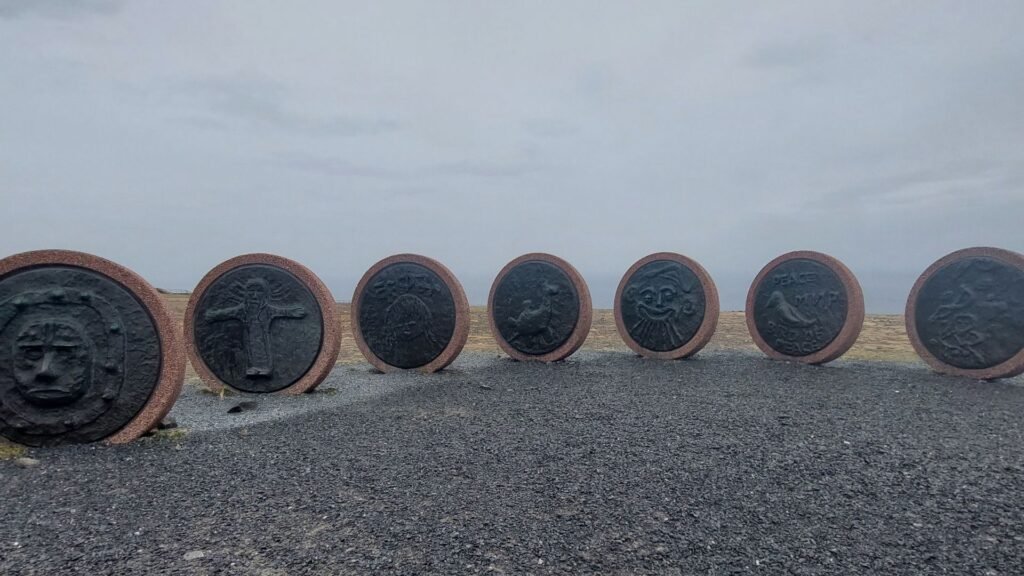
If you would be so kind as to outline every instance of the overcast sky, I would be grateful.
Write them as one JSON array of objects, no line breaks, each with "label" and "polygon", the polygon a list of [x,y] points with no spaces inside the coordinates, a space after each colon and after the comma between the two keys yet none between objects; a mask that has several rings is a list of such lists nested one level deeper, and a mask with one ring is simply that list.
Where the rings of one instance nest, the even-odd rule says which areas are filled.
[{"label": "overcast sky", "polygon": [[92,252],[130,266],[157,286],[189,289],[217,262],[245,252],[268,251],[304,262],[327,282],[337,299],[348,301],[360,276],[374,261],[396,252],[416,252],[440,259],[461,278],[473,303],[485,303],[490,282],[504,263],[527,251],[548,251],[570,260],[588,278],[598,307],[609,307],[620,275],[638,258],[661,249],[684,253],[702,262],[719,284],[724,309],[740,309],[748,284],[763,264],[784,251],[813,248],[841,258],[861,278],[869,311],[900,311],[914,278],[936,258],[962,246],[989,245],[1024,251],[1024,1],[598,2],[448,2],[0,0],[0,255],[55,246]]}]

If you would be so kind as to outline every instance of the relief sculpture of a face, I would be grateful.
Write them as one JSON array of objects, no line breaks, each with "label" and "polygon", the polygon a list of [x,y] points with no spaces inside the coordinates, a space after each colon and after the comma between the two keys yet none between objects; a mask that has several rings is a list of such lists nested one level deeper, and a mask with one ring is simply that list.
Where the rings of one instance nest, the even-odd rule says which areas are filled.
[{"label": "relief sculpture of a face", "polygon": [[356,310],[359,320],[359,331],[371,353],[389,366],[405,369],[416,368],[429,364],[443,352],[451,340],[455,330],[455,302],[451,291],[438,274],[424,266],[414,262],[396,262],[380,269],[367,281]]},{"label": "relief sculpture of a face", "polygon": [[270,290],[267,281],[261,278],[254,278],[247,281],[244,287],[245,293],[244,300],[247,307],[255,308],[259,308],[267,304]]},{"label": "relief sculpture of a face", "polygon": [[40,318],[26,323],[14,340],[12,353],[16,390],[30,403],[41,407],[66,405],[74,403],[86,394],[92,379],[92,347],[82,327],[70,319]]},{"label": "relief sculpture of a face", "polygon": [[652,350],[663,351],[677,348],[690,341],[703,319],[703,293],[698,280],[691,271],[673,261],[654,261],[639,269],[631,278],[623,293],[623,308],[626,327],[631,337],[642,346]]},{"label": "relief sculpture of a face", "polygon": [[385,327],[388,341],[392,347],[399,342],[411,342],[422,336],[436,345],[430,331],[431,321],[430,311],[422,300],[411,294],[402,294],[386,309],[385,320]]},{"label": "relief sculpture of a face", "polygon": [[674,276],[656,276],[643,283],[637,283],[634,287],[638,291],[637,306],[637,312],[647,320],[655,322],[665,322],[672,319],[681,313],[692,314],[694,310],[693,299],[689,297],[690,290],[682,286],[678,278]]},{"label": "relief sculpture of a face", "polygon": [[157,335],[149,316],[132,296],[111,281],[91,272],[72,268],[53,267],[29,270],[0,280],[0,433],[21,443],[40,445],[90,441],[107,436],[124,426],[145,403],[155,383],[161,359],[148,353],[157,342]]}]

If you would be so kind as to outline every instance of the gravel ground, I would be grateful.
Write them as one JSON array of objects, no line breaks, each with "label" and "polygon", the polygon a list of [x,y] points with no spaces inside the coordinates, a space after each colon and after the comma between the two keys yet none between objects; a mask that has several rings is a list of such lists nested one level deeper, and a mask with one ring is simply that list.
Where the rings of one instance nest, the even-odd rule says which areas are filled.
[{"label": "gravel ground", "polygon": [[1020,379],[989,384],[933,375],[921,365],[842,362],[820,368],[772,362],[750,353],[717,353],[682,362],[656,362],[618,353],[583,352],[564,363],[534,366],[482,354],[467,354],[441,374],[375,374],[364,364],[337,368],[320,392],[300,397],[255,397],[256,407],[233,415],[226,409],[253,397],[215,397],[190,388],[173,411],[187,435],[151,438],[122,447],[86,446],[30,451],[41,465],[25,469],[0,461],[0,574],[112,574],[493,573],[858,574],[1024,574],[1024,386]]}]

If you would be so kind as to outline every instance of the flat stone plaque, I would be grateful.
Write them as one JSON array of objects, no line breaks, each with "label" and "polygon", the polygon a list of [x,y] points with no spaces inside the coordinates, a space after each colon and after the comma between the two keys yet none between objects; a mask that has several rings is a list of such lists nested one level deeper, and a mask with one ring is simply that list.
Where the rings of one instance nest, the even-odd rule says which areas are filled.
[{"label": "flat stone plaque", "polygon": [[428,372],[439,370],[450,364],[462,349],[468,337],[469,313],[468,302],[461,286],[450,271],[438,262],[419,255],[403,254],[390,257],[374,265],[362,278],[353,297],[352,320],[357,344],[364,355],[375,367],[384,372],[412,369]]},{"label": "flat stone plaque", "polygon": [[140,277],[124,267],[93,255],[61,250],[48,250],[15,255],[0,261],[0,434],[16,442],[36,446],[91,442],[104,439],[112,443],[128,442],[149,430],[167,414],[181,390],[184,371],[184,355],[171,319],[157,292]]},{"label": "flat stone plaque", "polygon": [[489,298],[488,315],[492,332],[501,348],[512,357],[519,360],[537,360],[547,362],[561,360],[576,351],[589,333],[592,315],[590,294],[585,282],[576,270],[567,262],[550,254],[534,253],[522,256],[512,261],[500,271],[492,286]]},{"label": "flat stone plaque", "polygon": [[617,329],[626,344],[638,354],[651,358],[672,359],[687,357],[697,352],[709,342],[716,328],[719,312],[717,289],[707,272],[696,262],[680,254],[664,252],[649,255],[634,264],[625,274],[619,284],[615,299],[615,316]]},{"label": "flat stone plaque", "polygon": [[908,334],[916,351],[927,363],[940,372],[983,379],[1010,377],[1024,372],[1024,255],[995,248],[971,248],[951,253],[929,267],[916,283],[908,300],[906,318]]},{"label": "flat stone plaque", "polygon": [[836,259],[818,252],[798,251],[780,256],[763,268],[752,284],[747,298],[746,317],[748,328],[756,344],[770,357],[813,364],[821,364],[838,358],[853,345],[863,325],[864,311],[862,291],[852,272]]},{"label": "flat stone plaque", "polygon": [[216,390],[224,386],[248,393],[300,393],[316,387],[330,372],[338,355],[340,340],[333,298],[325,285],[307,268],[289,259],[269,254],[250,254],[233,258],[217,266],[200,281],[187,306],[185,332],[189,338],[189,353],[197,372],[208,386]]}]

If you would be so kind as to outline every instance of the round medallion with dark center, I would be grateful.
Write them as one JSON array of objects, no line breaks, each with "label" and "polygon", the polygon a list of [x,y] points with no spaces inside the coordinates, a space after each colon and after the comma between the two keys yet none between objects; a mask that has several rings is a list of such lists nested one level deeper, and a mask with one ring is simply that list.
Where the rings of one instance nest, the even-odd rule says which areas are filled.
[{"label": "round medallion with dark center", "polygon": [[590,329],[590,293],[581,294],[581,287],[585,290],[586,286],[579,274],[566,262],[548,254],[529,254],[515,260],[504,268],[494,282],[489,300],[489,317],[493,332],[502,348],[516,359],[559,360],[577,349]]},{"label": "round medallion with dark center", "polygon": [[920,278],[911,295],[912,306],[908,306],[908,331],[915,346],[932,365],[937,362],[944,371],[984,378],[1005,377],[1024,370],[1024,257],[1011,252],[988,248],[961,250],[936,263]]},{"label": "round medallion with dark center", "polygon": [[325,333],[324,311],[310,286],[287,269],[268,263],[250,263],[236,266],[206,281],[204,289],[196,291],[189,315],[195,352],[205,367],[218,380],[237,390],[253,393],[268,393],[284,390],[302,379],[310,371],[321,352]]},{"label": "round medallion with dark center", "polygon": [[364,276],[353,299],[353,319],[357,334],[357,341],[367,358],[381,370],[404,369],[437,370],[448,364],[462,348],[468,335],[468,305],[461,288],[447,269],[435,261],[415,255],[399,255],[378,263]]},{"label": "round medallion with dark center", "polygon": [[827,362],[844,353],[855,341],[863,321],[863,300],[859,286],[851,273],[837,260],[826,255],[813,252],[795,252],[778,258],[763,269],[751,287],[747,305],[748,326],[759,347],[777,357],[813,363]]},{"label": "round medallion with dark center", "polygon": [[633,265],[620,282],[616,295],[615,310],[617,328],[628,346],[641,355],[665,359],[685,357],[696,352],[710,340],[717,322],[718,312],[717,290],[707,273],[699,264],[679,254],[665,252],[647,256]]},{"label": "round medallion with dark center", "polygon": [[[180,348],[174,349],[178,356],[167,360],[172,366],[166,366],[159,325],[148,307],[129,285],[88,266],[95,263],[102,269],[131,276],[130,281],[140,286],[144,281],[114,264],[85,254],[61,251],[43,251],[20,255],[0,262],[4,272],[0,278],[0,434],[14,441],[35,446],[90,442],[114,436],[144,411],[169,371],[177,368],[179,381],[171,384],[169,401],[157,408],[156,420],[166,413],[180,389]],[[130,430],[122,440],[131,440],[155,422],[146,422],[143,430]],[[21,259],[28,265],[6,265]]]}]

